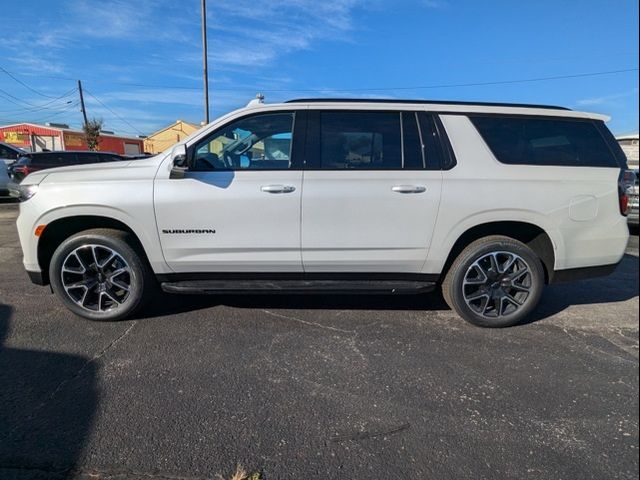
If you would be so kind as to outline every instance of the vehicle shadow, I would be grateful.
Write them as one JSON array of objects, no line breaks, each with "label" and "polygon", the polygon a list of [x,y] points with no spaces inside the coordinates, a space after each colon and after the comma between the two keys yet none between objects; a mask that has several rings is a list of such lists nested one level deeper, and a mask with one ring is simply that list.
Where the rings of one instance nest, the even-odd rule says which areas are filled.
[{"label": "vehicle shadow", "polygon": [[82,356],[6,347],[5,343],[10,329],[12,308],[0,303],[0,478],[67,478],[75,468],[91,430],[98,399],[96,380],[97,376],[96,367]]},{"label": "vehicle shadow", "polygon": [[[145,319],[200,310],[223,305],[238,308],[336,310],[386,310],[435,311],[450,310],[438,289],[432,293],[420,295],[341,295],[287,294],[261,295],[248,293],[243,295],[180,295],[159,293],[149,307],[138,315],[136,319]],[[627,253],[615,272],[611,276],[570,283],[547,286],[540,304],[532,316],[524,323],[531,323],[546,319],[574,305],[604,304],[625,301],[638,296],[639,283],[638,276],[638,258]]]},{"label": "vehicle shadow", "polygon": [[588,305],[614,303],[629,300],[639,295],[639,262],[638,257],[626,253],[614,273],[608,276],[575,282],[552,285],[546,287],[540,304],[534,313],[526,323],[530,323],[543,320],[563,311],[573,305]]},{"label": "vehicle shadow", "polygon": [[424,310],[449,310],[440,293],[436,291],[430,294],[417,295],[349,295],[299,294],[270,294],[216,295],[183,295],[159,293],[150,306],[135,318],[140,319],[145,319],[200,310],[223,305],[245,309],[298,309],[321,310],[409,310],[417,311]]}]

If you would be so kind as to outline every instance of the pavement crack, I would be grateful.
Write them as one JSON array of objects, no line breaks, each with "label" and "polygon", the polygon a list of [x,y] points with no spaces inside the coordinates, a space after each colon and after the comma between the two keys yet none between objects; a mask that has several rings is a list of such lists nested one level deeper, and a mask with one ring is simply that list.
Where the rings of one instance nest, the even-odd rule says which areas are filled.
[{"label": "pavement crack", "polygon": [[343,333],[347,333],[351,334],[354,333],[353,331],[325,325],[319,323],[303,320],[299,318],[272,312],[268,310],[262,309],[263,312],[274,317],[286,319],[294,321],[310,326],[312,326],[332,331],[337,331]]}]

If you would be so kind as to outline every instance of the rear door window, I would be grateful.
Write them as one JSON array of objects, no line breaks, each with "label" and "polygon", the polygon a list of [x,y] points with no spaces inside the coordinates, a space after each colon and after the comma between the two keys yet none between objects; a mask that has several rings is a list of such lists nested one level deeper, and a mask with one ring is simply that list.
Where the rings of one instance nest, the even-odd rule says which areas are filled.
[{"label": "rear door window", "polygon": [[403,112],[402,117],[403,149],[403,168],[411,170],[420,170],[425,168],[425,163],[423,143],[418,126],[417,116],[417,112]]},{"label": "rear door window", "polygon": [[401,118],[399,112],[320,112],[320,168],[326,170],[358,169],[371,170],[400,170],[402,166]]},{"label": "rear door window", "polygon": [[497,160],[505,164],[555,166],[594,167],[618,167],[618,161],[600,132],[594,121],[589,120],[515,116],[494,116],[472,115],[468,116],[495,156]]}]

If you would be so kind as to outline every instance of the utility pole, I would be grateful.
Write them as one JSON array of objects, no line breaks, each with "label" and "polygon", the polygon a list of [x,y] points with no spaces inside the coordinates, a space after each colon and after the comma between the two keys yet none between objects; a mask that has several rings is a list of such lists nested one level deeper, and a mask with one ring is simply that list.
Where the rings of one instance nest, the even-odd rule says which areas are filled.
[{"label": "utility pole", "polygon": [[82,125],[87,125],[88,122],[87,117],[84,100],[83,94],[82,85],[80,80],[78,80],[78,88],[80,99],[81,109],[83,116],[84,120],[84,124]]},{"label": "utility pole", "polygon": [[204,103],[205,123],[209,124],[209,102],[208,67],[208,59],[207,36],[206,9],[206,0],[201,0],[202,20],[202,34],[203,56],[203,76],[204,98]]}]

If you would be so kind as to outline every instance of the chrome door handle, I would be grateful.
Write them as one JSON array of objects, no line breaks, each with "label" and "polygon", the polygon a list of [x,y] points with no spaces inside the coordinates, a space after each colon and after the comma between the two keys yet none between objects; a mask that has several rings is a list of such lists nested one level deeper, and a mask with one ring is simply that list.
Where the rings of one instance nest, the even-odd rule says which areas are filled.
[{"label": "chrome door handle", "polygon": [[267,193],[290,193],[296,190],[294,186],[286,185],[266,185],[261,187],[261,191]]},{"label": "chrome door handle", "polygon": [[392,187],[392,191],[399,193],[407,194],[410,193],[422,193],[426,191],[426,187],[425,186],[417,185],[397,185]]}]

